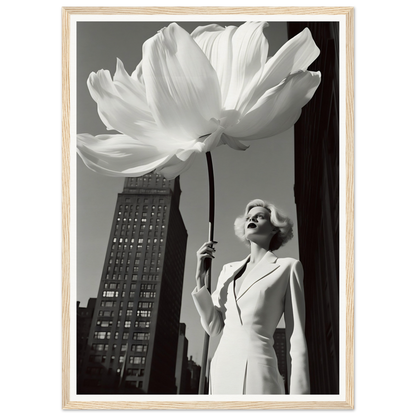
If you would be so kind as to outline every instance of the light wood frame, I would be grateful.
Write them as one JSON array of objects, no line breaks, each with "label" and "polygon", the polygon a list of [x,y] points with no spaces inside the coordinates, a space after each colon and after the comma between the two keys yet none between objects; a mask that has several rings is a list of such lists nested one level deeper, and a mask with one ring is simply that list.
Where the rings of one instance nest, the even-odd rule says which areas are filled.
[{"label": "light wood frame", "polygon": [[[229,7],[144,7],[63,7],[62,12],[62,202],[62,374],[62,405],[65,409],[199,409],[354,409],[354,172],[354,9],[350,7],[248,7],[241,8]],[[345,145],[346,205],[346,300],[346,314],[345,401],[314,401],[312,395],[310,401],[173,401],[70,401],[70,237],[70,82],[70,23],[71,15],[133,15],[310,15],[312,21],[314,16],[323,15],[327,16],[344,15],[346,23],[346,61],[345,74],[346,84],[345,109],[346,141]]]}]

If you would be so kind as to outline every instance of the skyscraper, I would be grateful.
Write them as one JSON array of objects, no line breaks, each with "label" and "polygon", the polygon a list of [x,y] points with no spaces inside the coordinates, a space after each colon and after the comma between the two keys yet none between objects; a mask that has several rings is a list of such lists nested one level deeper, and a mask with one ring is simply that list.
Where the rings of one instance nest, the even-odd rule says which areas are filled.
[{"label": "skyscraper", "polygon": [[274,344],[273,347],[277,356],[279,373],[281,374],[284,380],[285,388],[286,392],[288,392],[287,379],[287,346],[286,333],[284,328],[276,328],[273,336],[274,340]]},{"label": "skyscraper", "polygon": [[186,330],[186,326],[185,323],[180,323],[178,342],[176,370],[175,374],[176,376],[176,380],[177,394],[187,394],[187,390],[189,382],[187,375],[188,375],[188,371],[187,367],[188,361],[187,357],[188,347],[188,341],[185,334]]},{"label": "skyscraper", "polygon": [[77,377],[79,378],[82,372],[85,357],[88,350],[88,343],[89,335],[96,302],[96,298],[90,298],[88,302],[87,307],[80,307],[80,302],[77,302]]},{"label": "skyscraper", "polygon": [[339,394],[339,388],[339,223],[340,219],[339,180],[339,154],[340,150],[339,133],[339,22],[288,22],[289,37],[293,37],[306,26],[311,30],[314,39],[321,51],[320,56],[308,69],[322,72],[322,81],[313,98],[302,110],[302,114],[295,126],[295,200],[297,208],[299,248],[300,259],[304,268],[304,278],[306,313],[306,333],[309,355],[311,394]]},{"label": "skyscraper", "polygon": [[159,175],[151,173],[138,178],[125,178],[123,191],[118,196],[106,255],[89,336],[88,347],[77,388],[78,394],[175,394],[175,371],[187,234],[179,209],[180,189],[179,178],[169,181]]}]

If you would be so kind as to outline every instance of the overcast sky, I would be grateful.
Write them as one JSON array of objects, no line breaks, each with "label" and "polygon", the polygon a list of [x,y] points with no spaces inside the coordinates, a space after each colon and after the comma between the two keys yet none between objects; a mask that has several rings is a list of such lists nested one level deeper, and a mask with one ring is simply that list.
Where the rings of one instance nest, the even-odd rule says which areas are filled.
[{"label": "overcast sky", "polygon": [[[248,253],[247,247],[236,239],[233,229],[234,218],[243,213],[245,206],[251,199],[260,198],[273,202],[292,218],[295,224],[295,238],[275,254],[281,257],[298,257],[298,242],[296,234],[296,210],[294,202],[293,128],[277,136],[251,143],[250,148],[245,151],[235,151],[223,145],[212,152],[215,179],[216,201],[215,224],[215,238],[218,243],[216,256],[212,268],[212,288],[216,285],[218,275],[224,263],[243,259]],[[116,58],[121,59],[130,74],[141,60],[141,49],[144,41],[170,22],[78,22],[77,39],[77,133],[106,134],[105,127],[98,116],[95,103],[90,96],[86,83],[89,73],[107,68],[114,75]],[[84,166],[81,159],[77,156],[77,300],[81,302],[81,306],[86,306],[88,299],[97,296],[111,226],[118,193],[122,192],[124,179],[107,177],[94,173]],[[208,237],[208,182],[205,155],[201,155],[180,178],[182,192],[180,208],[188,234],[188,241],[183,290],[181,321],[186,324],[186,335],[189,341],[188,356],[192,355],[194,360],[200,363],[204,334],[190,294],[195,285],[196,251]],[[273,55],[287,39],[286,24],[281,22],[271,22],[264,32],[269,42],[269,55]],[[190,32],[199,25],[213,22],[178,22],[181,26]],[[210,357],[215,349],[218,340],[212,339],[210,345]],[[221,22],[222,25],[240,25],[242,22]]]}]

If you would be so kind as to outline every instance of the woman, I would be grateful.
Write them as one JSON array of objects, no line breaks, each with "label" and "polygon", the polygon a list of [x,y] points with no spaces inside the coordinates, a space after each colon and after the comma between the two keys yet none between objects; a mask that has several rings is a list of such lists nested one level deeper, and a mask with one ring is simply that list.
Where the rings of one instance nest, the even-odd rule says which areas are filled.
[{"label": "woman", "polygon": [[303,269],[300,261],[290,258],[278,258],[272,252],[292,238],[292,221],[282,216],[272,204],[256,199],[247,204],[244,216],[237,218],[234,225],[237,236],[248,243],[250,248],[250,255],[242,261],[226,264],[220,274],[215,292],[211,295],[203,284],[206,273],[206,259],[213,259],[216,242],[207,242],[197,251],[196,287],[192,294],[197,309],[201,317],[202,326],[211,337],[223,333],[211,363],[210,394],[285,394],[284,381],[278,370],[277,360],[273,345],[273,334],[283,314],[285,318],[288,359],[288,385],[290,394],[309,394],[309,382],[308,355],[304,329],[305,311],[303,288]]}]

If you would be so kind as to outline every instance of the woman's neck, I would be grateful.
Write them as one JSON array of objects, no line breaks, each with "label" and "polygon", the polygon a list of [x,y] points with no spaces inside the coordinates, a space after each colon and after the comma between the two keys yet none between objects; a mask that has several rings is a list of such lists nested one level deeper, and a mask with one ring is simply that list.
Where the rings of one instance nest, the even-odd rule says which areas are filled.
[{"label": "woman's neck", "polygon": [[267,248],[263,247],[260,246],[255,243],[251,242],[250,247],[251,252],[250,253],[250,263],[255,264],[257,264],[264,256],[269,250]]}]

